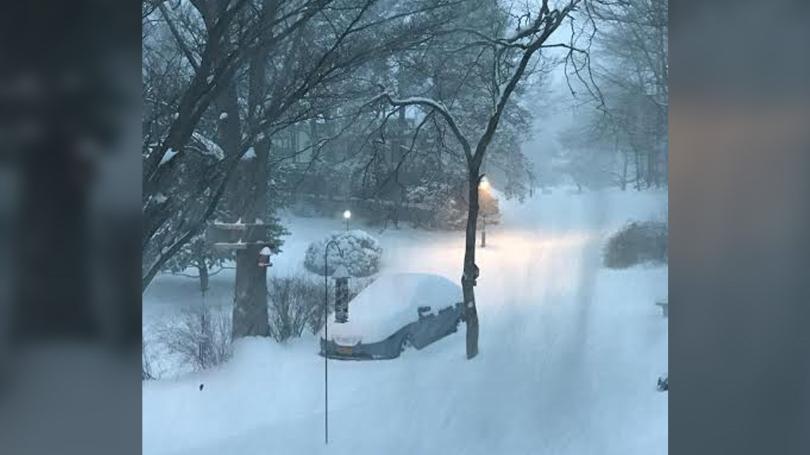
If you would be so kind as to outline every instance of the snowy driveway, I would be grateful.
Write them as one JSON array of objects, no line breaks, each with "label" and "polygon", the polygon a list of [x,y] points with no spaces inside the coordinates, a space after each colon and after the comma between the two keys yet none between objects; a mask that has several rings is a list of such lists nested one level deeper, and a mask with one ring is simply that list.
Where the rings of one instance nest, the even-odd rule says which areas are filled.
[{"label": "snowy driveway", "polygon": [[[315,355],[318,342],[310,336],[283,347],[269,340],[252,339],[241,342],[233,360],[218,370],[145,383],[143,391],[144,453],[231,454],[622,454],[664,455],[667,449],[667,394],[655,391],[656,378],[667,370],[667,325],[654,301],[666,297],[667,275],[666,267],[639,267],[619,272],[599,267],[604,235],[631,218],[665,217],[666,194],[606,193],[539,195],[523,204],[502,202],[503,225],[488,229],[488,247],[479,251],[480,278],[477,293],[481,326],[480,355],[472,361],[465,360],[463,330],[420,351],[406,351],[400,359],[376,362],[330,362],[330,445],[323,447],[323,359]],[[429,233],[405,229],[378,234],[385,249],[384,270],[438,273],[456,281],[460,272],[463,237],[458,233]],[[340,221],[293,220],[292,235],[275,265],[280,269],[296,269],[308,242],[339,226]],[[164,313],[169,302],[180,298],[166,278],[145,296],[144,321]],[[221,278],[220,304],[227,304],[227,275]]]}]

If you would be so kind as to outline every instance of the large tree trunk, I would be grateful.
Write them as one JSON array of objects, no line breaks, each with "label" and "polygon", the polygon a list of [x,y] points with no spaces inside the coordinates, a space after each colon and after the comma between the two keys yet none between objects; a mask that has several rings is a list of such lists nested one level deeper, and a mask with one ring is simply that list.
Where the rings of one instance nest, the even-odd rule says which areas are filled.
[{"label": "large tree trunk", "polygon": [[[264,245],[258,244],[237,252],[235,294],[232,333],[233,338],[249,336],[269,336],[269,318],[267,300],[267,267],[258,265],[259,253]],[[241,180],[237,185],[236,196],[240,206],[238,212],[245,223],[265,222],[268,206],[268,169],[270,142],[266,138],[253,143],[255,158],[243,161],[238,169]],[[258,112],[266,93],[266,55],[258,48],[251,58],[248,75],[248,118],[246,123],[254,129],[259,125]],[[265,21],[277,5],[275,0],[263,0],[261,15]]]},{"label": "large tree trunk", "polygon": [[209,287],[209,274],[207,265],[203,256],[203,258],[198,259],[197,264],[198,273],[201,293],[204,294],[206,293]]},{"label": "large tree trunk", "polygon": [[464,301],[463,318],[466,324],[466,354],[468,359],[475,357],[478,353],[479,324],[476,306],[474,288],[480,270],[475,263],[476,231],[479,208],[479,198],[478,187],[480,179],[478,169],[471,169],[469,183],[469,201],[465,243],[465,252],[463,266],[463,275],[461,281]]},{"label": "large tree trunk", "polygon": [[250,245],[246,249],[237,251],[236,262],[235,299],[232,318],[232,334],[233,338],[252,336],[269,336],[267,300],[266,268],[258,265],[260,246],[256,245]]},{"label": "large tree trunk", "polygon": [[[267,268],[259,265],[259,253],[263,245],[250,244],[246,249],[236,251],[236,271],[232,334],[233,338],[249,336],[269,336],[267,296]],[[240,164],[241,187],[239,189],[239,197],[242,201],[242,220],[246,223],[254,223],[265,216],[267,201],[267,168],[268,148],[265,140],[254,146],[257,157]]]},{"label": "large tree trunk", "polygon": [[[251,245],[244,250],[237,250],[235,294],[232,334],[234,338],[249,336],[269,336],[267,293],[267,267],[259,266],[259,253],[263,245]],[[264,218],[267,208],[267,196],[269,140],[258,141],[254,148],[257,157],[243,164],[242,174],[244,186],[241,195],[245,200],[244,209],[241,213],[245,223],[252,223]]]}]

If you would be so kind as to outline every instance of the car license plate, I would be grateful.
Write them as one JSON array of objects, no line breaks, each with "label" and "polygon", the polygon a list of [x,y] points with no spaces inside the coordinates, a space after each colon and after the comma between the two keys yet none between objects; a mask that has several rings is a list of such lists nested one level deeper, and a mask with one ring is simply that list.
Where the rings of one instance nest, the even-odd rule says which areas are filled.
[{"label": "car license plate", "polygon": [[337,346],[336,350],[338,354],[351,355],[352,353],[352,347],[342,346]]}]

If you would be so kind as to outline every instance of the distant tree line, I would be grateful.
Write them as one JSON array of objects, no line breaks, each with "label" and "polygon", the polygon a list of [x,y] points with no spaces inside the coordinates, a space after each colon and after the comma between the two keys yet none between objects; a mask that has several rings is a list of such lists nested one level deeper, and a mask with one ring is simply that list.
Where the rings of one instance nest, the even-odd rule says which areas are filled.
[{"label": "distant tree line", "polygon": [[[578,121],[559,134],[558,170],[568,175],[576,185],[592,187],[618,186],[622,189],[632,188],[637,190],[665,187],[668,183],[668,8],[666,0],[634,0],[599,5],[593,9],[598,21],[598,33],[594,35],[594,48],[601,54],[598,63],[593,64],[593,80],[600,93],[588,103],[579,103],[572,108]],[[573,81],[572,86],[576,91],[578,81]]]}]

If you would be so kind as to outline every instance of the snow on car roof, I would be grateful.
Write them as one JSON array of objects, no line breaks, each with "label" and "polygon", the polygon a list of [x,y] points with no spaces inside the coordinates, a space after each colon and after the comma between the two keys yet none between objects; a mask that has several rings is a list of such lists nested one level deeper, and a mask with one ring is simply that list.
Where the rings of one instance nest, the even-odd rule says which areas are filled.
[{"label": "snow on car roof", "polygon": [[[370,343],[383,340],[404,326],[419,319],[417,309],[421,306],[430,306],[433,313],[440,309],[454,305],[463,300],[461,286],[439,275],[418,273],[383,274],[349,302],[349,321],[345,323],[336,323],[332,314],[328,320],[328,332],[330,340],[334,340],[341,344],[354,344],[358,342]],[[319,337],[323,337],[322,330]]]}]

